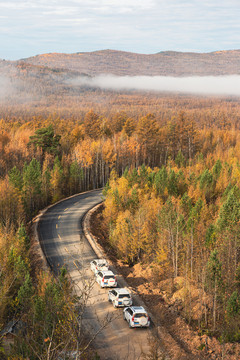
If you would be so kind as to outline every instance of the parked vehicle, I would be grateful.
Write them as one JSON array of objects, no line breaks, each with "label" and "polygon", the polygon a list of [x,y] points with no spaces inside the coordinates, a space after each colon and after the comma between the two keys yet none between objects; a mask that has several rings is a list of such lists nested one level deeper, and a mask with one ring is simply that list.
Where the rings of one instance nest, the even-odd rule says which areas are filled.
[{"label": "parked vehicle", "polygon": [[112,271],[108,270],[106,271],[98,271],[96,275],[96,280],[102,288],[103,287],[116,287],[117,285],[117,281],[116,277]]},{"label": "parked vehicle", "polygon": [[141,327],[149,327],[150,325],[150,320],[148,315],[145,309],[141,306],[129,306],[131,307],[126,307],[123,311],[123,317],[128,323],[130,328]]},{"label": "parked vehicle", "polygon": [[117,289],[110,290],[108,293],[108,298],[109,302],[112,302],[113,306],[116,307],[120,307],[131,306],[132,304],[132,298],[130,292],[125,288],[115,288]]},{"label": "parked vehicle", "polygon": [[95,260],[91,261],[90,265],[91,269],[95,274],[99,271],[104,271],[109,270],[109,265],[107,260],[105,259],[93,259]]}]

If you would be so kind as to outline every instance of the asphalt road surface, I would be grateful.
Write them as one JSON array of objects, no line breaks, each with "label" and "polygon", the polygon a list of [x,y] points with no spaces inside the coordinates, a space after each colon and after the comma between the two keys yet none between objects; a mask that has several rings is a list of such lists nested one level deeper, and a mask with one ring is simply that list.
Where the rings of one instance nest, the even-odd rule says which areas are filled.
[{"label": "asphalt road surface", "polygon": [[[94,346],[101,359],[108,360],[120,360],[124,359],[129,360],[143,359],[143,353],[149,353],[149,341],[150,329],[129,329],[127,322],[123,320],[122,309],[114,309],[111,303],[108,302],[108,289],[101,289],[99,285],[94,281],[94,277],[90,267],[90,261],[96,258],[96,255],[83,234],[81,223],[82,218],[86,212],[102,200],[102,195],[100,190],[85,193],[65,200],[48,209],[46,213],[41,217],[38,228],[38,232],[41,245],[48,262],[55,273],[64,265],[67,269],[74,284],[74,288],[79,296],[84,288],[91,289],[90,295],[84,315],[83,324],[93,336],[99,332],[94,341]],[[102,328],[109,318],[111,318],[106,327]]]}]

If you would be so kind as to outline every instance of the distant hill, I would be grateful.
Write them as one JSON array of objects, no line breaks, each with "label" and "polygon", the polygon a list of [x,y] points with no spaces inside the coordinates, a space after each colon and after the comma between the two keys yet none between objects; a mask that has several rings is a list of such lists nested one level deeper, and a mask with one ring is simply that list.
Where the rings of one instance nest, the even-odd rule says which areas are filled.
[{"label": "distant hill", "polygon": [[[5,104],[9,106],[30,105],[34,108],[41,106],[46,109],[65,106],[73,107],[77,104],[90,108],[107,100],[104,98],[109,96],[108,100],[112,108],[114,101],[113,91],[99,89],[98,85],[91,85],[91,81],[86,83],[84,77],[102,74],[114,74],[120,76],[137,76],[141,75],[152,76],[156,75],[169,76],[199,76],[210,75],[214,76],[240,74],[240,50],[215,52],[203,54],[175,52],[171,51],[148,55],[109,50],[86,53],[64,54],[53,53],[49,54],[44,54],[16,61],[10,61],[0,60],[0,105]],[[129,96],[124,101],[129,102]]]},{"label": "distant hill", "polygon": [[208,53],[201,53],[166,51],[153,54],[139,54],[135,53],[111,50],[102,50],[102,51],[75,53],[71,54],[57,53],[44,54],[24,59],[19,60],[20,63],[24,62],[29,64],[51,68],[51,69],[66,70],[73,72],[84,73],[90,75],[104,74],[127,75],[131,76],[135,75],[145,75],[152,76],[156,75],[169,76],[197,76],[212,75],[216,76],[223,75],[240,74],[240,50],[219,51]]}]

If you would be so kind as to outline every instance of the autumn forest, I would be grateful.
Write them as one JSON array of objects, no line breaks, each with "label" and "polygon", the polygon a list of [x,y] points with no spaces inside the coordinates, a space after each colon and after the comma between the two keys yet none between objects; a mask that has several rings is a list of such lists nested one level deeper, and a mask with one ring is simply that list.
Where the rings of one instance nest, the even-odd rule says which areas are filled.
[{"label": "autumn forest", "polygon": [[[46,359],[49,349],[48,337],[52,330],[52,324],[60,324],[67,318],[69,313],[74,314],[74,301],[64,268],[58,281],[43,273],[37,274],[31,259],[31,236],[29,224],[41,209],[67,196],[92,189],[104,187],[105,205],[103,212],[104,230],[108,235],[108,245],[119,259],[131,267],[138,263],[155,269],[156,282],[181,277],[184,282],[183,310],[182,315],[188,323],[200,332],[209,334],[224,342],[240,342],[240,237],[239,233],[240,207],[240,106],[238,98],[195,97],[186,95],[131,92],[127,93],[85,89],[78,98],[75,92],[68,100],[61,94],[56,95],[52,104],[47,107],[48,98],[44,96],[39,105],[11,104],[8,100],[0,109],[0,321],[0,329],[13,318],[19,317],[28,323],[30,329],[8,359]],[[58,327],[53,339],[55,347],[61,347],[66,333],[71,332],[76,324],[73,320]],[[191,305],[193,287],[198,290],[198,310],[195,315]],[[63,348],[71,348],[77,337],[73,339]],[[59,309],[63,309],[59,323]],[[0,345],[0,356],[5,356]]]}]

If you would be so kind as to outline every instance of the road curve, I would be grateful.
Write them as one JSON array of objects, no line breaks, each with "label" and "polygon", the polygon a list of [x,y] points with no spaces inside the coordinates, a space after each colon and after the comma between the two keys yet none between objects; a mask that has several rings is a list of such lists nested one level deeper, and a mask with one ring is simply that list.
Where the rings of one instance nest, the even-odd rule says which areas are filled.
[{"label": "road curve", "polygon": [[[57,273],[59,268],[65,265],[73,282],[76,292],[80,294],[85,283],[89,283],[94,279],[89,264],[96,256],[84,235],[81,225],[81,221],[86,212],[103,200],[101,190],[97,190],[78,195],[67,199],[49,208],[40,219],[38,227],[38,234],[43,251],[52,270]],[[107,326],[101,330],[94,341],[94,346],[102,359],[107,360],[133,360],[142,358],[142,352],[148,353],[149,349],[149,329],[129,329],[128,324],[122,319],[122,309],[114,309],[107,299],[108,289],[101,289],[97,283],[94,282],[84,316],[84,323],[86,328],[93,334],[99,331],[107,316],[113,317]]]}]

